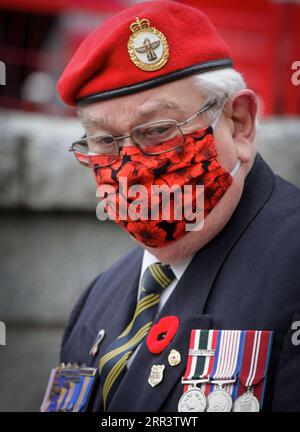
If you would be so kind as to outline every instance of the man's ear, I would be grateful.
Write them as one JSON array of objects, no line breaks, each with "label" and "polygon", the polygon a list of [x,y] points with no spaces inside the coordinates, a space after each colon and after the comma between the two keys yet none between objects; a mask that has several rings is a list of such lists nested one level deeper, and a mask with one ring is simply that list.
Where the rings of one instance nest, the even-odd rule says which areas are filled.
[{"label": "man's ear", "polygon": [[243,162],[247,162],[251,159],[253,152],[255,133],[255,123],[257,111],[257,99],[254,92],[248,88],[237,93],[226,108],[226,114],[231,118],[232,126],[232,137],[235,143],[239,157]]}]

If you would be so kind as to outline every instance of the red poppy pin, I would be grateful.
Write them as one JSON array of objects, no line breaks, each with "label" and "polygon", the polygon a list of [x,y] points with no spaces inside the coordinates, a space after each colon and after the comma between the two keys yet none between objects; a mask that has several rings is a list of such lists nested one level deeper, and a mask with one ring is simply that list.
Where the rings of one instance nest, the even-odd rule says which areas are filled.
[{"label": "red poppy pin", "polygon": [[178,329],[179,325],[179,321],[178,317],[174,316],[167,316],[160,319],[158,323],[153,326],[150,330],[147,337],[146,343],[148,348],[151,353],[156,354],[160,354],[170,343],[174,337]]}]

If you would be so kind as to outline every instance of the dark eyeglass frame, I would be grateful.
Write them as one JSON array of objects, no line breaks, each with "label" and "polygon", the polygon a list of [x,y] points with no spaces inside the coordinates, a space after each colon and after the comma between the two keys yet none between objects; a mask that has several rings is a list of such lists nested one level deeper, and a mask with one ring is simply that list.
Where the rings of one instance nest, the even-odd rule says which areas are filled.
[{"label": "dark eyeglass frame", "polygon": [[[165,153],[176,149],[181,147],[185,144],[184,141],[184,133],[181,128],[186,125],[198,116],[206,112],[211,109],[218,104],[218,99],[214,98],[207,101],[202,108],[193,114],[187,119],[180,123],[175,120],[171,119],[160,120],[147,123],[136,126],[130,130],[129,134],[116,137],[112,135],[106,134],[108,135],[98,135],[88,136],[84,135],[81,139],[74,141],[68,150],[74,152],[74,154],[79,163],[85,166],[89,166],[89,163],[86,164],[79,160],[76,155],[76,152],[81,154],[84,156],[90,155],[91,156],[100,156],[101,154],[90,152],[89,151],[85,152],[81,150],[75,149],[76,145],[80,145],[88,139],[95,138],[112,138],[116,145],[116,152],[115,159],[111,162],[100,166],[103,167],[110,166],[118,160],[120,156],[120,149],[122,149],[124,145],[120,143],[120,141],[130,137],[135,146],[139,148],[144,154],[150,155],[156,155]],[[132,133],[137,129],[146,126],[150,126],[163,123],[164,122],[173,122],[177,127],[182,137],[182,142],[174,147],[169,149],[156,152],[148,152],[133,138]],[[223,109],[228,96],[224,95],[222,99],[221,107],[216,114],[216,118]]]}]

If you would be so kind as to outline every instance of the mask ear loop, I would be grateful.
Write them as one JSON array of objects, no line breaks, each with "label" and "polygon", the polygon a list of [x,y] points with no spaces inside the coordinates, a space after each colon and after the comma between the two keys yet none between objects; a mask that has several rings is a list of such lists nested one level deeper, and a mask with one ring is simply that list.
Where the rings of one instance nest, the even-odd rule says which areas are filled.
[{"label": "mask ear loop", "polygon": [[235,177],[239,170],[241,165],[241,160],[238,158],[236,163],[233,169],[230,173],[231,176],[234,177]]}]

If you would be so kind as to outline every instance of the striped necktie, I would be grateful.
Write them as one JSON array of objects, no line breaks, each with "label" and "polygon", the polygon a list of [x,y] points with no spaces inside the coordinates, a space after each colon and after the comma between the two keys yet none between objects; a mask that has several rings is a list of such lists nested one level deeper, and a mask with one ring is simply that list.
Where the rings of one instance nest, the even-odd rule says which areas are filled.
[{"label": "striped necktie", "polygon": [[126,365],[128,360],[138,345],[143,341],[150,329],[155,316],[157,312],[160,299],[160,295],[165,288],[172,282],[175,277],[174,273],[168,265],[164,265],[160,263],[156,263],[149,266],[145,271],[142,278],[140,297],[138,302],[132,319],[125,329],[109,347],[99,362],[99,371],[102,390],[103,406],[105,412],[114,393],[121,381],[126,371]]}]

